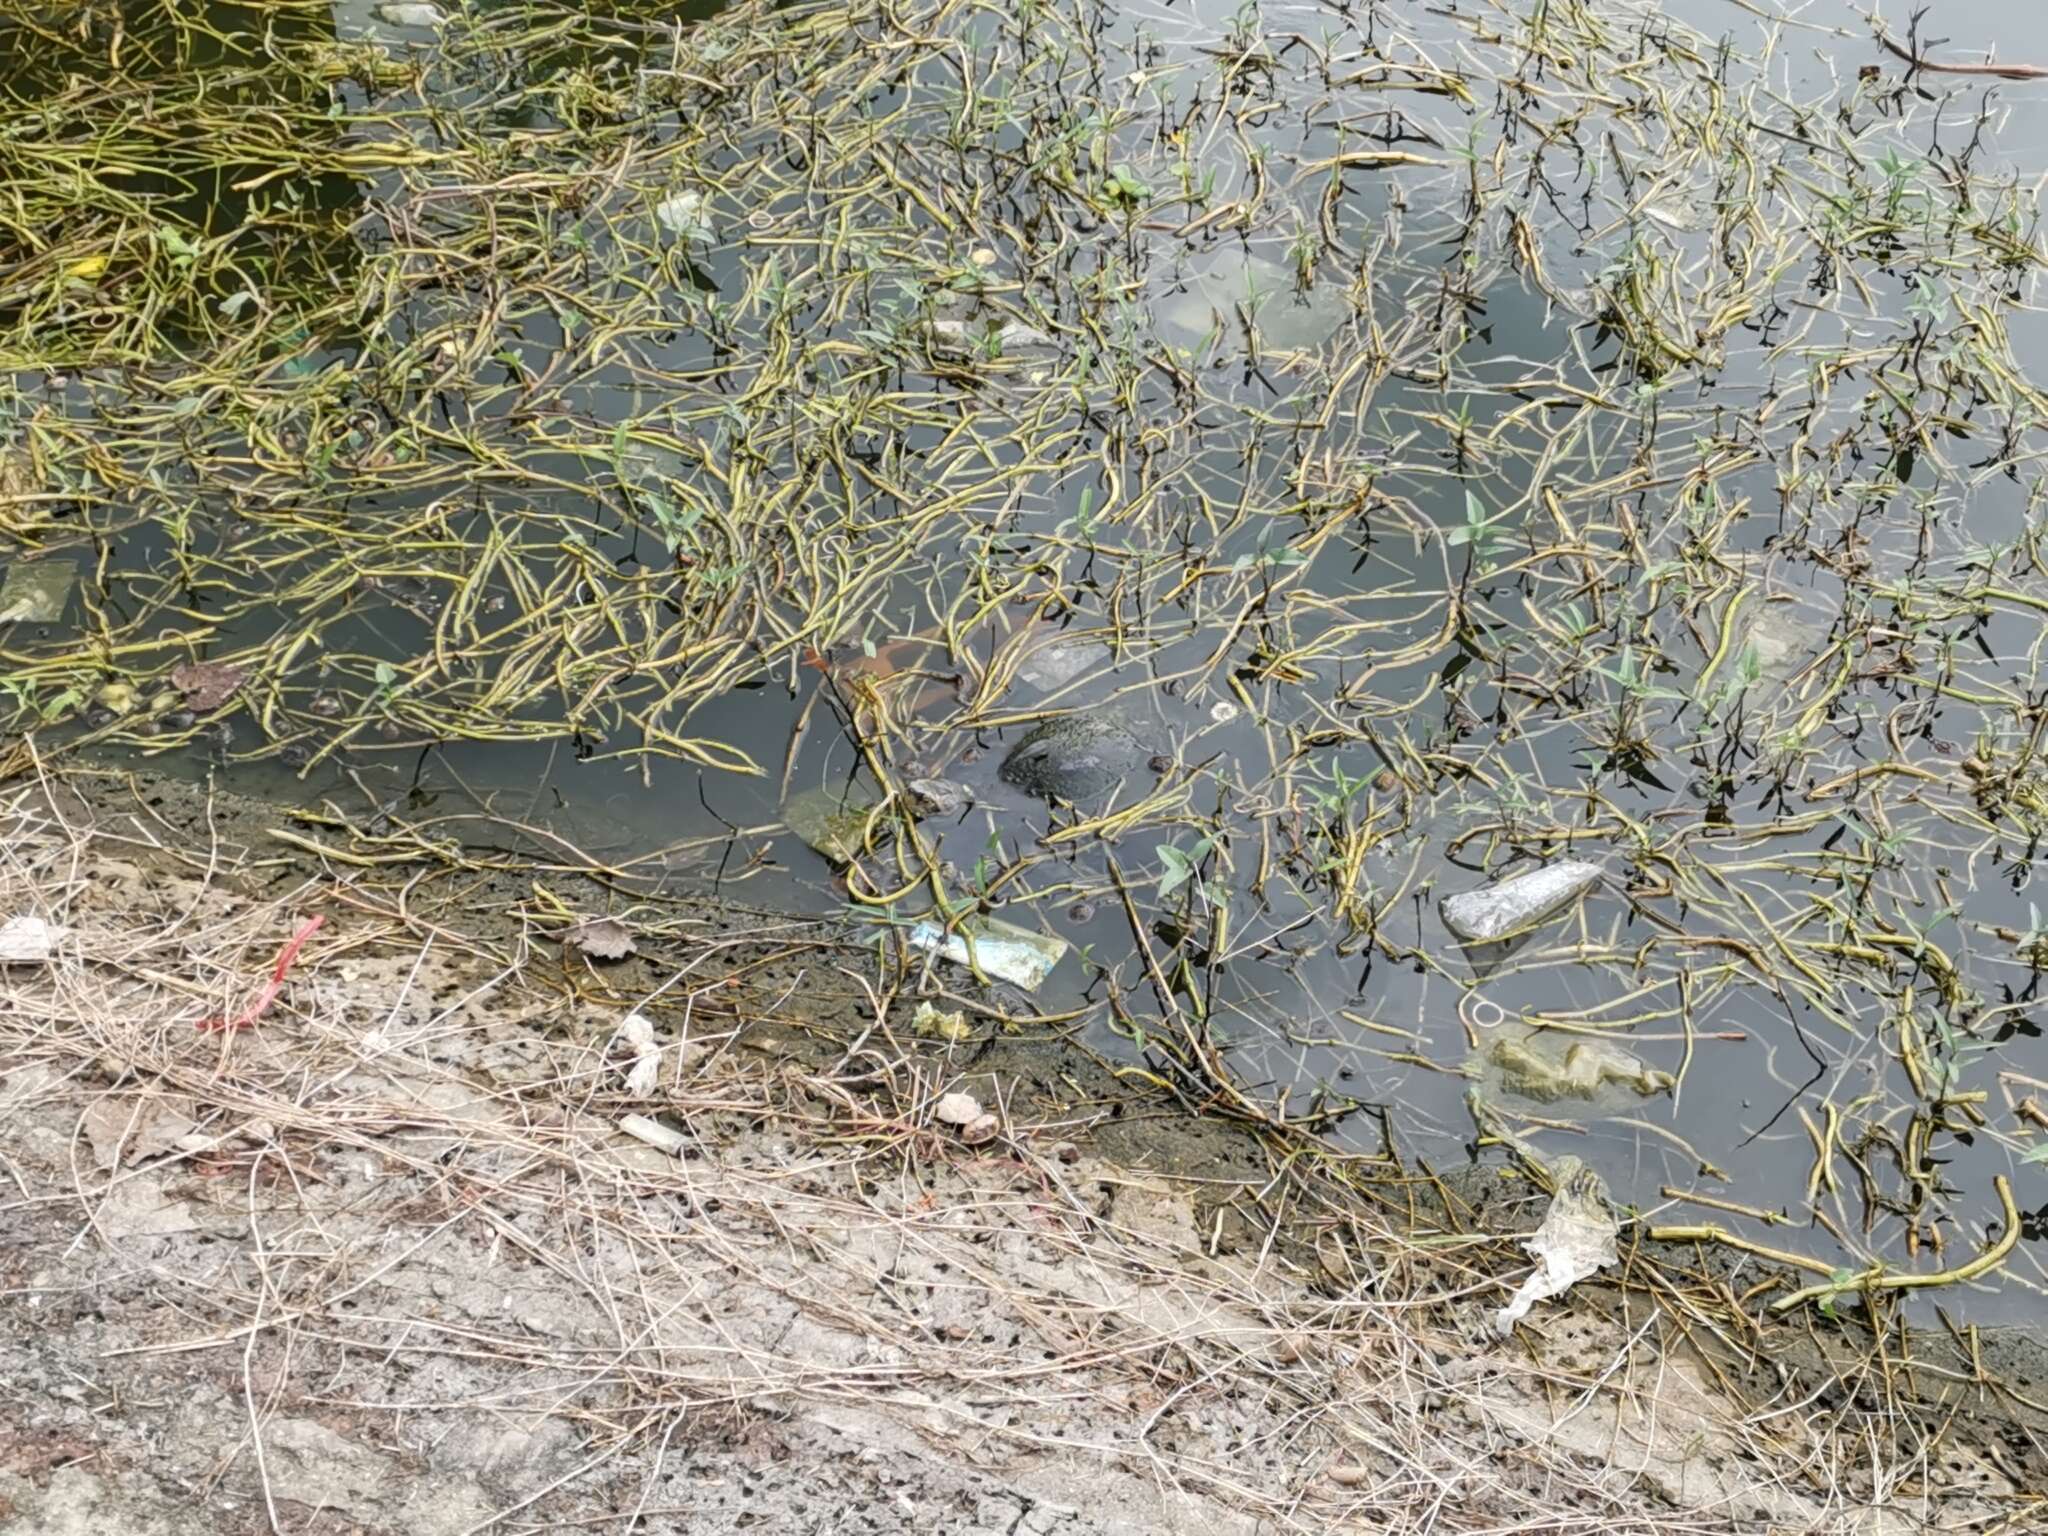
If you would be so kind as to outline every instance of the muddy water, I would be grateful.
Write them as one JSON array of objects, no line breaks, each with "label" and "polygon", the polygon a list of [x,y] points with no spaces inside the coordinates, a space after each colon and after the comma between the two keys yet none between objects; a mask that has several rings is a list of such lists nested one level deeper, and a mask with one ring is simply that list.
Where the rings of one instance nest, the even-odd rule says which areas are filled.
[{"label": "muddy water", "polygon": [[[1940,466],[1890,450],[1896,487],[1813,502],[1886,439],[1840,398],[1814,412],[1809,437],[1836,449],[1786,456],[1768,422],[1824,348],[1847,349],[1945,301],[1903,263],[1874,262],[1847,314],[1820,306],[1802,271],[1711,372],[1576,421],[1559,401],[1611,394],[1623,343],[1515,270],[1498,220],[1467,241],[1454,177],[1412,192],[1394,175],[1350,184],[1335,218],[1350,233],[1399,226],[1362,322],[1330,275],[1297,292],[1298,224],[1146,236],[1126,311],[1199,390],[1155,507],[1121,527],[1089,524],[1147,471],[1089,427],[1072,462],[1026,477],[1009,505],[955,520],[810,655],[793,649],[689,715],[690,733],[743,751],[758,775],[623,758],[556,728],[525,742],[364,742],[306,771],[242,722],[223,750],[244,786],[497,838],[486,817],[533,826],[657,889],[717,889],[814,912],[850,907],[844,873],[782,827],[787,795],[874,787],[871,684],[889,688],[891,770],[958,781],[974,804],[922,830],[957,888],[1073,949],[1035,997],[981,993],[949,967],[929,979],[1009,1014],[1070,1014],[1102,1050],[1203,1096],[1156,1043],[1190,1017],[1266,1113],[1321,1117],[1350,1144],[1456,1160],[1476,1133],[1466,1094],[1484,1082],[1542,1148],[1582,1155],[1644,1209],[1691,1192],[1781,1216],[1752,1234],[1852,1268],[1937,1230],[1951,1261],[1981,1244],[2002,1173],[2034,1216],[2009,1280],[1958,1300],[1973,1317],[2038,1317],[2048,1182],[2009,1112],[2048,1072],[2022,936],[2034,929],[2031,839],[1971,823],[1968,795],[1813,800],[1815,786],[1887,757],[1887,730],[1909,741],[1916,772],[1953,779],[1983,737],[2016,729],[2001,701],[2031,692],[2039,610],[2009,605],[1943,617],[1916,656],[1835,644],[1872,588],[1937,587],[2028,534],[2038,493],[2027,452],[2007,475],[1982,440]],[[1229,117],[1250,165],[1307,166],[1367,143],[1453,160],[1474,118],[1447,96],[1402,103],[1403,138],[1339,85],[1365,45],[1482,48],[1455,19],[1400,6],[1340,25],[1311,7],[1266,7],[1268,66]],[[1059,836],[1074,820],[1002,781],[997,765],[1037,711],[1117,709],[1136,721],[1162,764],[1126,793],[1185,792],[1107,841]],[[1849,7],[1812,6],[1780,28],[1731,3],[1665,8],[1731,48],[1730,78],[1759,83],[1759,101],[1828,102],[1878,51]],[[1122,82],[1160,105],[1129,134],[1133,155],[1214,101],[1217,57],[1248,46],[1236,8],[1133,5],[1105,33]],[[1969,142],[2028,182],[2048,168],[2048,86],[1923,75],[1920,96],[1866,109],[1905,117],[1904,150]],[[1442,926],[1436,900],[1569,850],[1612,875],[1573,915],[1509,955],[1468,954]],[[661,384],[722,367],[725,352],[700,332],[650,340],[643,369],[593,366],[556,397],[599,432],[662,409]],[[1561,487],[1566,545],[1600,517],[1640,522],[1641,581],[1598,596],[1513,571],[1549,527],[1542,486]],[[403,665],[430,641],[441,596],[432,581],[381,576],[340,635],[358,652]],[[1564,290],[1594,285],[1627,246],[1563,190],[1531,203],[1544,262]],[[1527,1065],[1529,1046],[1618,1048],[1677,1090],[1557,1096]],[[1462,315],[1436,365],[1395,368],[1361,401],[1332,385],[1387,332],[1453,295]],[[1695,175],[1665,188],[1651,161],[1627,168],[1669,253],[1698,254],[1711,190]],[[955,602],[1003,563],[1043,570],[1060,603],[1000,606],[945,647],[932,639]],[[1921,29],[1956,60],[2029,46],[2009,7],[1940,4]],[[1091,661],[1067,681],[974,695],[1006,648],[1082,635]],[[565,505],[690,474],[651,448],[635,470],[543,456]],[[686,280],[736,302],[760,259],[736,238],[694,252]],[[512,368],[543,378],[574,338],[543,313],[504,340]],[[595,545],[622,571],[662,561],[643,530],[596,520]],[[889,450],[913,465],[956,451],[957,431],[941,423],[909,429]],[[354,5],[335,12],[342,39],[430,46]],[[2003,318],[2021,356],[2043,355],[2030,278]],[[1774,777],[1772,740],[1831,732],[1792,784]],[[1346,485],[1370,486],[1355,515],[1317,526],[1298,507]],[[1177,409],[1163,369],[1130,415],[1157,429]],[[1034,364],[1027,345],[991,416],[1030,405]],[[1926,1103],[1933,1062],[1984,1115]],[[1688,501],[1688,469],[1755,451]],[[1706,697],[1747,656],[1755,672],[1739,702]],[[85,411],[93,383],[47,384],[42,399]],[[1939,946],[1944,968],[1882,965],[1917,944]],[[165,546],[139,528],[121,558],[145,569]],[[1651,466],[1628,496],[1596,493],[1631,463]],[[546,133],[554,120],[525,102],[507,128]],[[284,610],[237,620],[243,634],[295,622]],[[1853,909],[1884,944],[1855,941],[1838,914]],[[1926,168],[1897,174],[1897,196],[1919,197]],[[306,366],[352,366],[344,340]],[[1334,409],[1344,428],[1301,450]],[[1632,626],[1598,606],[1640,604]]]}]

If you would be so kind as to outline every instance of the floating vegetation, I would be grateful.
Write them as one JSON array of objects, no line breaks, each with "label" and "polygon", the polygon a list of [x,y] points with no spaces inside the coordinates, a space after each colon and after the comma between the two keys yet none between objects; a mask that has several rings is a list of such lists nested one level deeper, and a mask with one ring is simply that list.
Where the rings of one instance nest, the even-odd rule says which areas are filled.
[{"label": "floating vegetation", "polygon": [[[1634,1102],[1563,1124],[1486,1111],[1482,1142],[1573,1135],[1626,1201],[1761,1183],[1831,1274],[2041,1283],[2003,1182],[2044,1153],[2036,1004],[2048,942],[2025,896],[2048,819],[2041,450],[2048,398],[2020,361],[2043,255],[2028,178],[2000,154],[2000,106],[1981,78],[1921,69],[1918,38],[1836,37],[1869,62],[1843,79],[1761,69],[1781,25],[1745,6],[1746,42],[1702,34],[1658,5],[1522,0],[1470,13],[1253,7],[1169,37],[1087,6],[798,2],[676,23],[553,5],[91,8],[58,36],[28,7],[4,6],[14,106],[38,131],[4,136],[0,534],[19,573],[74,561],[81,612],[0,633],[6,707],[43,754],[71,744],[283,761],[302,776],[484,743],[561,743],[662,786],[684,768],[790,784],[822,754],[873,791],[800,790],[787,824],[844,869],[834,891],[908,977],[938,958],[1033,989],[1070,946],[1086,961],[1074,997],[1039,999],[1186,1099],[1281,1130],[1333,1130],[1462,1140],[1474,1009],[1498,1011],[1521,1051]],[[1605,871],[1583,902],[1476,976],[1434,903],[1539,865]],[[741,733],[704,724],[739,689],[802,705]]]}]

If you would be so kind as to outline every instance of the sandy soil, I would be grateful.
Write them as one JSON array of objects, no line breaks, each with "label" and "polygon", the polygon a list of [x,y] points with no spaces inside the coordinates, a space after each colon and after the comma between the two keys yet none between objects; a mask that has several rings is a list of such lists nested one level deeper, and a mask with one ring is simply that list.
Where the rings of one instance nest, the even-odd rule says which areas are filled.
[{"label": "sandy soil", "polygon": [[[1541,1209],[1526,1191],[1478,1200],[1479,1224],[1393,1217],[1427,1180],[1368,1196],[1344,1164],[1275,1160],[1254,1135],[1170,1116],[1085,1059],[996,1041],[919,1046],[872,959],[801,923],[688,911],[644,926],[640,957],[609,968],[535,938],[529,877],[509,905],[503,873],[331,862],[262,839],[266,808],[103,784],[81,796],[38,786],[11,795],[0,899],[64,930],[49,962],[6,969],[0,1041],[0,1536],[232,1536],[243,1531],[431,1536],[497,1531],[1089,1533],[1338,1531],[2020,1531],[2048,1529],[2048,1465],[2023,1382],[1994,1386],[1955,1365],[1875,1374],[1869,1348],[1746,1339],[1669,1291],[1594,1291],[1548,1306],[1505,1342],[1485,1324],[1527,1266],[1504,1236]],[[234,1033],[197,1027],[252,1005],[283,944],[323,915],[261,1021]],[[620,1000],[660,987],[645,1079]],[[961,1092],[995,1117],[969,1135],[944,1097]]]}]

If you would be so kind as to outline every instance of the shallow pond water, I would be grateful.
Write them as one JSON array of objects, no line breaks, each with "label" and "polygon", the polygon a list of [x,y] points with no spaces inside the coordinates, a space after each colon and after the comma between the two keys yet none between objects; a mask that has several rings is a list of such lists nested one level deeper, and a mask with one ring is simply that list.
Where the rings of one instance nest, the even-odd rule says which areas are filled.
[{"label": "shallow pond water", "polygon": [[[2048,83],[1912,71],[1847,7],[1516,4],[921,8],[915,29],[883,10],[451,7],[424,25],[351,4],[217,55],[167,54],[147,80],[197,115],[191,81],[274,57],[317,88],[284,135],[231,129],[234,208],[200,216],[207,188],[104,178],[56,185],[5,312],[15,372],[8,439],[15,560],[81,558],[74,608],[8,638],[8,684],[25,720],[335,810],[336,829],[530,841],[620,869],[622,896],[710,888],[868,922],[889,965],[1026,1027],[1069,1029],[1190,1101],[1444,1162],[1502,1123],[1545,1152],[1576,1152],[1660,1221],[1717,1220],[1831,1270],[1956,1265],[1999,1233],[2003,1178],[2027,1226],[2001,1277],[1951,1299],[1971,1317],[2038,1316],[2048,1199],[2034,854],[2048,815],[2041,614],[2039,234],[2031,189],[2048,164]],[[1466,950],[1441,923],[1439,899],[1566,856],[1606,870],[1584,902],[1505,953]],[[1113,711],[1144,738],[1112,790],[1056,806],[998,772],[1047,713]],[[942,901],[1065,940],[1070,951],[1037,992],[987,988],[909,941]],[[1940,60],[2031,62],[2008,11],[1950,3],[1920,23]],[[872,806],[851,871],[784,827],[785,803],[817,789]],[[59,135],[135,131],[101,96],[23,75]],[[348,250],[306,252],[289,237],[329,193],[283,207],[264,191],[350,187]],[[967,808],[914,822],[888,791],[925,777],[957,783]],[[226,707],[200,710],[171,668],[203,658],[237,673]],[[222,33],[254,30],[243,11],[198,7]]]}]

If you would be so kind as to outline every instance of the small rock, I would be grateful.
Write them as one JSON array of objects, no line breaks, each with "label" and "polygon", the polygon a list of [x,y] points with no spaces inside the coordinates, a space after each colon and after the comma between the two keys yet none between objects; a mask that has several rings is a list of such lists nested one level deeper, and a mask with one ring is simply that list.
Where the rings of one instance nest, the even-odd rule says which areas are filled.
[{"label": "small rock", "polygon": [[979,1146],[991,1141],[999,1134],[1001,1127],[999,1119],[995,1114],[984,1112],[965,1125],[960,1132],[964,1143],[970,1146]]},{"label": "small rock", "polygon": [[1150,753],[1131,725],[1112,711],[1057,716],[1039,725],[1018,742],[1001,764],[999,775],[1004,781],[1044,798],[1074,801],[1099,797],[1146,765]]},{"label": "small rock", "polygon": [[955,782],[940,778],[921,778],[908,781],[905,788],[913,810],[919,817],[950,817],[959,813],[972,803],[972,793],[968,788]]},{"label": "small rock", "polygon": [[972,1124],[982,1117],[983,1111],[978,1101],[971,1094],[955,1091],[942,1096],[934,1106],[934,1116],[940,1123],[964,1127]]},{"label": "small rock", "polygon": [[247,677],[246,668],[218,663],[188,662],[175,667],[170,674],[169,681],[183,696],[188,707],[198,713],[209,713],[223,705],[239,691]]}]

